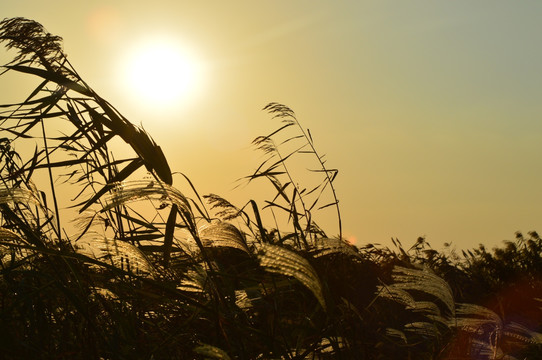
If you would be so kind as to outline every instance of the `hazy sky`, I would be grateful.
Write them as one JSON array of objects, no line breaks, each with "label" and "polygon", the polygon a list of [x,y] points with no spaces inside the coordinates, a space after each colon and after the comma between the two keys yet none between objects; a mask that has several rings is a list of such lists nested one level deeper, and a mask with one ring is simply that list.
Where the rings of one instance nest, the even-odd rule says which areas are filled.
[{"label": "hazy sky", "polygon": [[[135,123],[142,124],[162,147],[173,170],[188,174],[201,193],[216,192],[240,205],[251,197],[251,186],[234,190],[235,180],[252,172],[263,158],[249,147],[252,139],[277,127],[260,108],[272,100],[291,106],[304,126],[310,129],[318,149],[327,155],[328,166],[341,170],[335,183],[341,203],[346,236],[361,245],[369,242],[388,244],[391,237],[398,238],[407,246],[423,235],[436,249],[446,241],[464,249],[482,243],[490,246],[514,237],[514,231],[542,230],[540,207],[542,164],[539,138],[542,134],[542,48],[539,37],[542,32],[542,1],[382,1],[145,1],[46,1],[4,0],[1,6],[2,17],[24,16],[41,22],[49,32],[62,36],[67,57],[87,82]],[[191,95],[173,107],[145,102],[131,90],[123,71],[132,60],[134,48],[155,38],[177,42],[201,66]],[[321,223],[330,235],[336,233],[334,218],[321,219]]]}]

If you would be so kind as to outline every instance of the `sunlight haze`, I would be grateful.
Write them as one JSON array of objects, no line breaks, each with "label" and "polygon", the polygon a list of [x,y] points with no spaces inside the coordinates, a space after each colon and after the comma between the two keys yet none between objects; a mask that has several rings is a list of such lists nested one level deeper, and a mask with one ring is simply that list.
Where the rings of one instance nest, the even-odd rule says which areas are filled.
[{"label": "sunlight haze", "polygon": [[[449,242],[459,249],[472,248],[481,243],[491,247],[514,237],[514,231],[542,230],[540,211],[542,165],[539,142],[542,131],[542,47],[540,43],[542,2],[481,1],[214,1],[204,2],[170,1],[136,2],[125,1],[4,1],[1,17],[24,17],[38,21],[50,32],[64,38],[64,49],[72,65],[92,88],[135,124],[142,125],[162,148],[173,170],[188,175],[200,194],[217,193],[241,207],[251,198],[260,198],[264,188],[238,185],[237,180],[253,172],[263,157],[249,146],[252,140],[277,128],[278,123],[261,110],[268,102],[280,102],[292,108],[303,126],[310,129],[316,148],[326,155],[328,167],[340,169],[335,184],[341,205],[344,236],[359,245],[370,243],[391,244],[390,238],[398,238],[407,248],[421,235],[436,249]],[[158,56],[160,51],[171,51],[179,70],[178,74],[167,59],[145,84],[133,83],[132,71],[142,73],[146,63],[157,65],[155,56],[144,60],[148,51]],[[337,235],[336,220],[332,211],[316,219],[329,236]],[[1,89],[11,88],[21,92],[20,101],[28,92],[15,76],[0,80]],[[159,93],[166,85],[155,81],[155,76],[186,83]],[[154,34],[164,34],[161,40],[148,41]],[[163,40],[170,46],[152,48]],[[178,176],[174,185],[186,186]],[[1,60],[9,59],[2,50]]]},{"label": "sunlight haze", "polygon": [[158,108],[165,108],[165,111],[172,111],[172,105],[183,105],[190,101],[202,89],[198,89],[203,81],[200,64],[177,44],[173,41],[168,41],[159,35],[139,41],[117,64],[119,71],[123,75],[116,80],[121,92],[129,89],[135,98],[139,97],[141,108],[154,112]]}]

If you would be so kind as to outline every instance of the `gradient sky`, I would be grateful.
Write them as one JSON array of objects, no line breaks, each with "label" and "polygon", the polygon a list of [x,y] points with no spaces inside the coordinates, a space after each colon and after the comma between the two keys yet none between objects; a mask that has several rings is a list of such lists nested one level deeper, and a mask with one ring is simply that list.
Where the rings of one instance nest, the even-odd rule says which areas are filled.
[{"label": "gradient sky", "polygon": [[[135,123],[141,124],[163,148],[173,170],[187,174],[201,193],[215,192],[242,206],[251,196],[251,186],[234,190],[235,180],[251,173],[263,159],[249,147],[252,139],[277,127],[260,108],[272,101],[284,103],[293,109],[304,126],[310,129],[318,149],[327,155],[328,166],[341,170],[335,183],[341,203],[345,235],[359,245],[367,243],[389,244],[391,236],[409,245],[422,235],[437,249],[446,241],[460,248],[471,248],[482,242],[490,247],[514,236],[514,231],[542,230],[540,207],[542,164],[539,140],[542,133],[542,49],[539,37],[542,32],[542,1],[382,1],[160,1],[44,1],[6,0],[2,2],[2,17],[24,16],[42,23],[49,32],[62,36],[67,57],[87,82]],[[145,103],[131,93],[122,74],[133,48],[150,38],[174,38],[201,63],[202,75],[194,95],[173,107]],[[336,233],[334,218],[325,216],[320,222],[329,235]]]}]

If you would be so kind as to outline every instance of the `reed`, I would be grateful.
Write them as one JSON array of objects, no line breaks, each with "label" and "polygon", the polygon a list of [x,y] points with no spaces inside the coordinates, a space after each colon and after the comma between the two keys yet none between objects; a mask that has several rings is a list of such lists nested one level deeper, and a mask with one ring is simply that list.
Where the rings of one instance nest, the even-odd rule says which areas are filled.
[{"label": "reed", "polygon": [[[279,121],[277,130],[255,139],[254,146],[268,156],[244,181],[268,181],[272,188],[263,204],[251,200],[240,207],[215,194],[200,196],[186,175],[180,186],[173,183],[172,173],[164,153],[147,132],[131,123],[80,77],[63,52],[60,37],[49,34],[40,24],[22,17],[0,21],[0,42],[18,53],[2,70],[39,78],[41,82],[21,103],[0,105],[0,347],[3,358],[220,359],[464,359],[539,358],[542,353],[542,240],[533,232],[491,252],[482,247],[462,253],[435,251],[422,237],[408,250],[396,238],[392,249],[371,244],[356,248],[342,239],[342,224],[337,193],[333,183],[338,171],[329,167],[317,151],[311,133],[301,125],[291,108],[272,102],[263,109]],[[316,186],[302,187],[294,175],[295,158],[311,157],[316,163],[311,172],[319,178]],[[338,237],[329,237],[315,222],[318,212],[335,208]],[[285,215],[286,223],[268,225],[264,211]],[[111,151],[113,142],[121,142],[131,154],[120,158]],[[75,193],[72,199],[61,195],[65,186]],[[34,152],[18,151],[33,143]],[[78,218],[73,225],[68,209]]]}]

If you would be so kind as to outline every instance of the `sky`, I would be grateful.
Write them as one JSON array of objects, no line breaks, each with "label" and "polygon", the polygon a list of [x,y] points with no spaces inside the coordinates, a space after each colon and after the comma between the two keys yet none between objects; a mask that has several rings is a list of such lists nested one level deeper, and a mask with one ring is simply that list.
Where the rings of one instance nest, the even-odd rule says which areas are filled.
[{"label": "sky", "polygon": [[[542,165],[539,142],[542,131],[542,48],[540,44],[542,3],[533,1],[420,1],[204,1],[94,1],[90,2],[7,0],[2,2],[2,17],[22,16],[42,23],[49,32],[62,36],[68,59],[90,86],[133,122],[144,127],[161,146],[173,170],[187,174],[201,194],[216,193],[241,206],[262,189],[240,186],[236,180],[250,174],[263,159],[250,145],[252,139],[276,129],[278,123],[261,109],[269,102],[280,102],[292,108],[303,126],[310,129],[317,150],[326,156],[328,167],[340,169],[335,184],[341,208],[344,237],[360,246],[371,242],[388,246],[395,237],[408,247],[421,235],[438,250],[446,242],[459,249],[499,245],[503,239],[514,239],[514,232],[542,231],[540,211]],[[173,42],[194,65],[196,75],[182,97],[171,104],[145,100],[136,92],[127,72],[149,43]],[[336,218],[330,212],[317,219],[328,235],[337,235]],[[13,81],[11,88],[17,89],[21,83]]]}]

